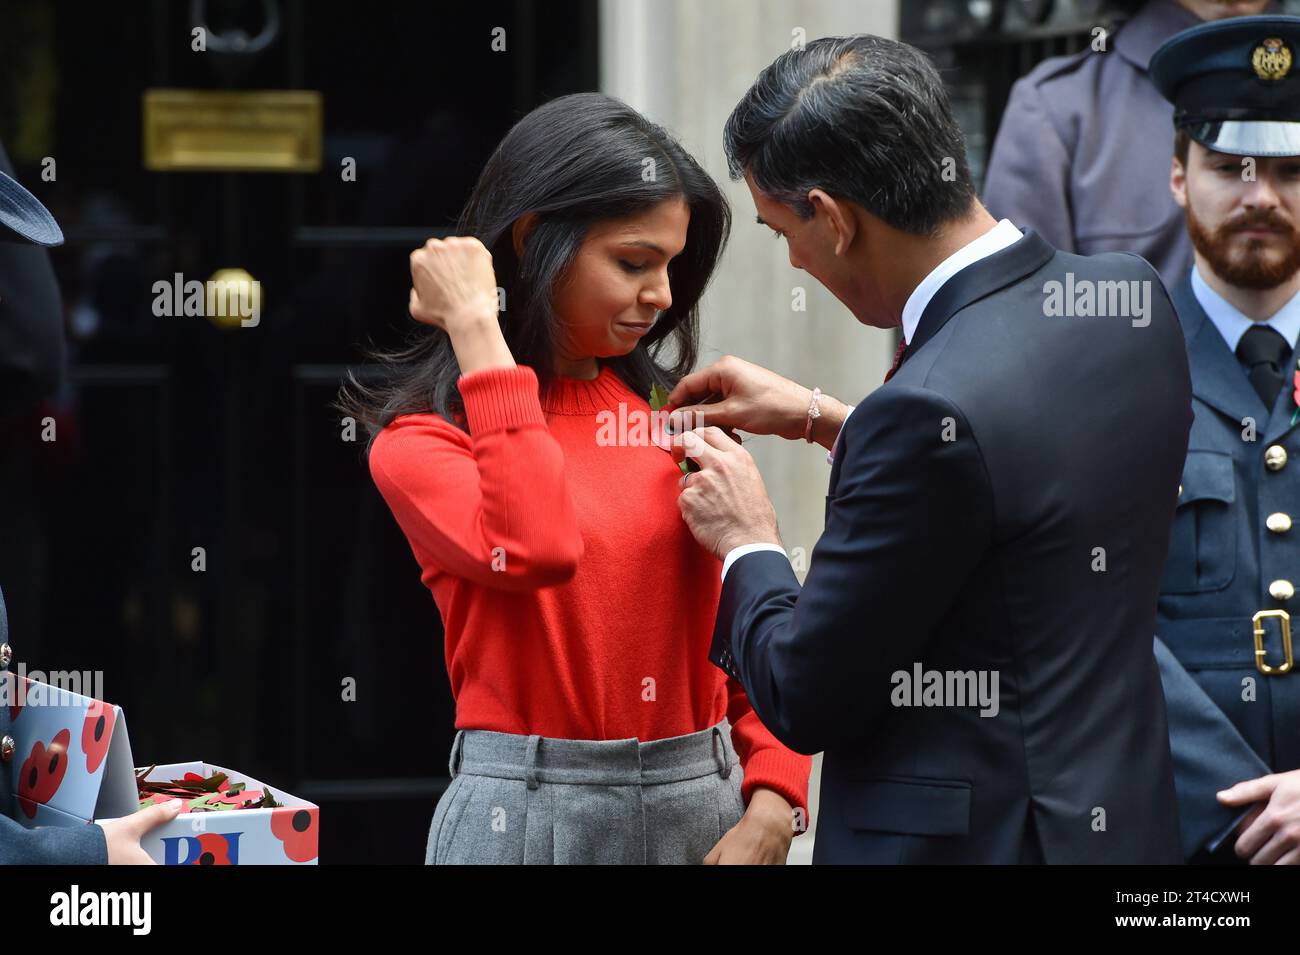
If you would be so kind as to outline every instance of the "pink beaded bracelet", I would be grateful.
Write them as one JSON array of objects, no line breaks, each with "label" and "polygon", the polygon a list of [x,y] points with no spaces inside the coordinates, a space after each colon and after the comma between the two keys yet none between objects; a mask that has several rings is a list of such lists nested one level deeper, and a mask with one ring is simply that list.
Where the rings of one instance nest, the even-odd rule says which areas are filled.
[{"label": "pink beaded bracelet", "polygon": [[822,395],[821,389],[815,387],[812,392],[809,408],[807,414],[807,420],[804,438],[807,443],[812,443],[812,432],[814,420],[822,415],[819,406],[819,401]]}]

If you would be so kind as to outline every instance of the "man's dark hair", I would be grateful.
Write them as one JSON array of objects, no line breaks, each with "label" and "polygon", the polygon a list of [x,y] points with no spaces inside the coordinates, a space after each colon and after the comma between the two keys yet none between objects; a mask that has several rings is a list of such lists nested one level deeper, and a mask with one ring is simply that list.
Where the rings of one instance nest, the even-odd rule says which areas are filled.
[{"label": "man's dark hair", "polygon": [[1190,136],[1185,129],[1180,128],[1175,131],[1174,148],[1174,154],[1182,166],[1186,169],[1188,162],[1190,146]]},{"label": "man's dark hair", "polygon": [[854,202],[894,228],[915,235],[933,235],[943,224],[968,214],[975,195],[965,155],[964,139],[938,72],[922,52],[906,44],[870,35],[814,39],[802,50],[789,50],[764,69],[727,121],[724,138],[731,178],[740,179],[747,171],[762,192],[791,207],[804,220],[814,213],[806,193],[815,188]]}]

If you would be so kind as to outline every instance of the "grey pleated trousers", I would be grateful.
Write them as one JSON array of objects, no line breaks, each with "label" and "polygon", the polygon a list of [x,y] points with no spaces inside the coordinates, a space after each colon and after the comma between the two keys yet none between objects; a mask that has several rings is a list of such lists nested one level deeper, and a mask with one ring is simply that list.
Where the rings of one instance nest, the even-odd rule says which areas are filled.
[{"label": "grey pleated trousers", "polygon": [[452,781],[436,806],[427,844],[426,864],[697,864],[745,812],[740,790],[743,776],[726,721],[699,732],[645,743],[637,740],[569,740],[461,729],[454,739],[449,765]]}]

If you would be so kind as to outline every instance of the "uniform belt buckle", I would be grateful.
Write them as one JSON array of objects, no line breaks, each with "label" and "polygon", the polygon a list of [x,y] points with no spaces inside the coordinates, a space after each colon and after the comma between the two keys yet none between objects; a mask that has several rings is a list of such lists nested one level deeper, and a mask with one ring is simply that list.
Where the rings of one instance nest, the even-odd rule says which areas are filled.
[{"label": "uniform belt buckle", "polygon": [[[1271,676],[1285,675],[1293,669],[1294,659],[1289,615],[1284,609],[1260,610],[1252,618],[1255,652],[1255,661],[1257,669],[1263,674]],[[1265,629],[1260,621],[1269,617],[1278,617],[1280,627],[1284,659],[1281,664],[1274,666],[1266,662],[1267,651],[1264,644]]]}]

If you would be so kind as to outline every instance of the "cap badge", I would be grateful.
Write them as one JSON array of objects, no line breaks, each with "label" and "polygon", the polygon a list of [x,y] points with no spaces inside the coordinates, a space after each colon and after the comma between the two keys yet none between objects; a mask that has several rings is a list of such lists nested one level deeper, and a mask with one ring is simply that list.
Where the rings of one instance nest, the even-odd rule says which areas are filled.
[{"label": "cap badge", "polygon": [[1291,69],[1293,58],[1291,50],[1286,46],[1281,38],[1265,38],[1253,51],[1251,62],[1256,74],[1261,80],[1276,81],[1285,78]]}]

